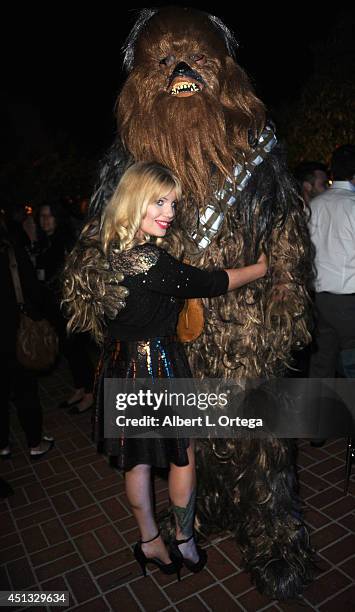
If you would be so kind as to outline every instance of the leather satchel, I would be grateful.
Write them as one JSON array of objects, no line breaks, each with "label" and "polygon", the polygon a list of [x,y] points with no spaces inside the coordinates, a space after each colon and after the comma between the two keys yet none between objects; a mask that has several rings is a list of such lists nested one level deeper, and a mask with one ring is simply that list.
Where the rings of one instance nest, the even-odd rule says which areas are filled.
[{"label": "leather satchel", "polygon": [[[204,325],[204,315],[202,302],[200,298],[190,298],[185,300],[182,310],[180,311],[176,330],[179,341],[185,343],[191,342],[197,339],[202,333]],[[190,260],[184,259],[184,263],[189,263]]]},{"label": "leather satchel", "polygon": [[194,341],[201,335],[204,325],[204,319],[203,306],[200,298],[191,298],[185,300],[183,308],[180,312],[177,325],[177,335],[179,340],[185,343]]},{"label": "leather satchel", "polygon": [[18,362],[27,369],[39,371],[48,369],[54,364],[58,354],[58,337],[53,327],[46,319],[34,320],[25,313],[25,306],[21,284],[19,276],[17,262],[13,248],[9,247],[10,270],[12,275],[13,282],[18,306],[20,310],[20,322],[17,333],[16,344],[16,354]]}]

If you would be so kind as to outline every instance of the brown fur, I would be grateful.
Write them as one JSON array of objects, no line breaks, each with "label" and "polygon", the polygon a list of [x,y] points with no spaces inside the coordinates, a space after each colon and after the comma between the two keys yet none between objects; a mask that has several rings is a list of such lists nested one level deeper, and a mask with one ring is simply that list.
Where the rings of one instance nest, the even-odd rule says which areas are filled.
[{"label": "brown fur", "polygon": [[[118,129],[124,145],[135,160],[157,161],[168,166],[178,175],[184,186],[185,198],[178,211],[175,229],[166,242],[166,247],[176,256],[187,255],[193,264],[202,267],[233,267],[252,262],[245,259],[254,255],[246,252],[244,219],[231,210],[218,237],[203,253],[199,252],[189,239],[186,229],[195,227],[206,203],[213,197],[213,192],[232,171],[233,164],[249,153],[248,130],[255,136],[261,131],[265,121],[263,104],[256,97],[245,73],[228,54],[212,27],[200,13],[161,9],[138,39],[134,66],[117,100]],[[273,274],[261,282],[217,298],[204,300],[206,322],[204,332],[197,341],[187,348],[194,375],[235,378],[275,373],[280,362],[287,363],[291,346],[296,342],[303,344],[309,341],[304,315],[307,299],[302,277],[302,262],[308,253],[290,218],[287,229],[276,229],[265,246],[272,258]],[[199,94],[186,98],[172,97],[166,88],[172,67],[159,65],[159,59],[173,53],[177,61],[184,61],[200,74],[208,86]],[[281,282],[287,291],[287,306],[272,289]],[[197,52],[206,56],[204,66],[191,62],[191,56]],[[280,279],[277,269],[283,270],[286,259],[290,273],[288,279]],[[218,170],[211,178],[212,165]],[[303,215],[301,203],[297,215]],[[308,233],[303,222],[302,233]],[[254,224],[258,225],[256,210]],[[300,319],[294,321],[296,311]]]},{"label": "brown fur", "polygon": [[[160,11],[158,16],[151,19],[147,32],[140,37],[136,54],[136,65],[127,80],[117,101],[118,128],[122,141],[135,160],[157,161],[173,169],[181,180],[186,194],[203,205],[207,194],[211,194],[211,164],[217,168],[219,182],[231,173],[235,160],[249,150],[248,139],[248,128],[256,135],[264,125],[264,105],[254,94],[246,74],[226,53],[225,48],[209,23],[198,13],[190,14],[171,12],[166,9]],[[177,61],[184,61],[197,71],[207,84],[202,93],[189,98],[174,98],[166,89],[171,70],[169,66],[159,66],[159,59],[172,52]],[[191,61],[191,56],[195,53],[205,54],[206,61],[204,65]]]}]

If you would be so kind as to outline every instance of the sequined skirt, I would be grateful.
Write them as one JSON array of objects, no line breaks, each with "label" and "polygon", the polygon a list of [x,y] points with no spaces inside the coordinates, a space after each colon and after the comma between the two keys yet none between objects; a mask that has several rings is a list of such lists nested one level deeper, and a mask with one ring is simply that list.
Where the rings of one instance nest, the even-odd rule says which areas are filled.
[{"label": "sequined skirt", "polygon": [[171,463],[179,466],[189,465],[187,450],[190,441],[185,438],[154,439],[128,438],[121,431],[118,438],[104,438],[104,378],[149,378],[153,377],[164,378],[172,377],[179,378],[188,378],[192,376],[183,345],[173,336],[167,336],[135,341],[119,341],[112,339],[106,343],[97,370],[95,384],[95,410],[93,422],[93,438],[97,445],[98,451],[117,458],[115,465],[119,468],[127,471],[138,464],[146,464],[165,469]]}]

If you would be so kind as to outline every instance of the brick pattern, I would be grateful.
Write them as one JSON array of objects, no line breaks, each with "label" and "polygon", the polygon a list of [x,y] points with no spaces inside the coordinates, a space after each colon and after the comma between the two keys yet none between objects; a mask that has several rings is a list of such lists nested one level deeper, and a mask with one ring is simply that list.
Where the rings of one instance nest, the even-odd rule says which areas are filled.
[{"label": "brick pattern", "polygon": [[[226,534],[207,542],[209,558],[207,568],[195,576],[183,568],[181,584],[172,576],[166,576],[153,566],[145,579],[132,555],[130,546],[137,540],[138,531],[126,500],[122,475],[110,467],[104,457],[98,455],[90,439],[90,417],[87,413],[81,416],[70,415],[55,407],[70,391],[70,381],[66,367],[63,362],[53,374],[42,379],[41,394],[45,411],[46,430],[56,437],[55,449],[38,462],[30,462],[26,452],[23,434],[14,416],[14,442],[12,459],[0,462],[0,474],[12,484],[15,494],[7,500],[0,501],[0,589],[67,590],[70,594],[69,610],[101,612],[108,610],[128,612],[174,610],[180,612],[196,612],[210,610],[257,612],[262,610],[288,612],[311,610],[349,612],[355,609],[355,516],[354,512],[355,474],[352,473],[349,496],[343,496],[345,440],[330,440],[322,449],[310,448],[308,441],[299,441],[299,472],[301,496],[304,503],[305,517],[312,534],[312,542],[317,550],[318,577],[298,602],[279,602],[260,595],[250,582],[249,576],[243,571],[241,555],[230,535]],[[160,510],[167,502],[167,482],[160,478],[156,481],[156,494]]]}]

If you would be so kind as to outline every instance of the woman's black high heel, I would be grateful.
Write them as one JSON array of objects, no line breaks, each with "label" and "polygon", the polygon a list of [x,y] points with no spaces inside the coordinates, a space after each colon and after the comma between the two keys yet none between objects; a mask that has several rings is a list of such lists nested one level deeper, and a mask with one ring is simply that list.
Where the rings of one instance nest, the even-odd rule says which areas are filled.
[{"label": "woman's black high heel", "polygon": [[163,563],[160,559],[155,557],[151,558],[146,557],[141,547],[142,544],[148,543],[156,539],[160,534],[160,529],[155,537],[147,541],[140,541],[136,543],[133,549],[134,555],[142,570],[144,576],[146,576],[146,565],[149,563],[156,565],[164,574],[169,575],[176,573],[179,581],[181,580],[180,576],[180,572],[182,565],[182,561],[179,556],[175,554],[173,550],[171,556],[173,560],[169,563]]},{"label": "woman's black high heel", "polygon": [[181,561],[189,571],[195,573],[199,572],[203,569],[206,564],[207,560],[207,554],[206,550],[201,548],[196,544],[196,549],[199,555],[199,559],[196,563],[184,557],[178,547],[178,545],[186,543],[194,537],[193,533],[189,538],[178,540],[175,539],[172,543],[172,550],[178,558],[180,556]]}]

